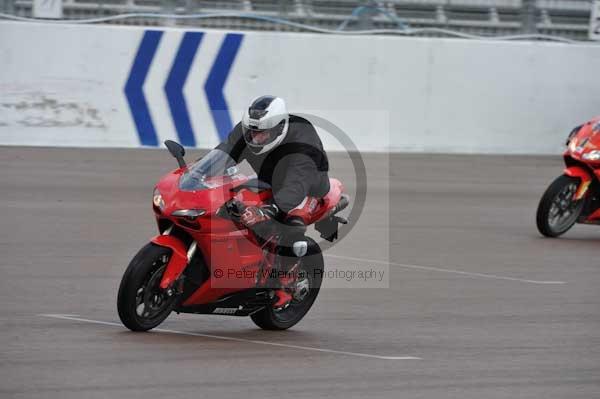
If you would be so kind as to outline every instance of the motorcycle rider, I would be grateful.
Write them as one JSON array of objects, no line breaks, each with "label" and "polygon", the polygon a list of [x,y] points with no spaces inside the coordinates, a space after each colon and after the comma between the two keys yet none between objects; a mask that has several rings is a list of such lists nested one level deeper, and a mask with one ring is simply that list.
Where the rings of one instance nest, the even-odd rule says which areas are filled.
[{"label": "motorcycle rider", "polygon": [[[216,147],[228,153],[235,162],[239,163],[246,160],[257,174],[258,179],[271,185],[273,196],[273,203],[264,207],[248,206],[241,215],[241,222],[247,227],[255,231],[277,221],[300,228],[303,236],[306,229],[301,219],[292,216],[288,213],[300,205],[307,196],[321,198],[329,192],[328,159],[315,128],[307,119],[288,113],[284,100],[276,96],[267,95],[255,98],[244,113],[242,119],[233,129],[225,141]],[[273,308],[284,308],[291,302],[292,296],[287,288],[291,282],[288,273],[280,273],[280,288],[275,291],[277,298]],[[292,234],[283,234],[279,243],[280,255],[289,254],[290,244],[299,237]]]}]

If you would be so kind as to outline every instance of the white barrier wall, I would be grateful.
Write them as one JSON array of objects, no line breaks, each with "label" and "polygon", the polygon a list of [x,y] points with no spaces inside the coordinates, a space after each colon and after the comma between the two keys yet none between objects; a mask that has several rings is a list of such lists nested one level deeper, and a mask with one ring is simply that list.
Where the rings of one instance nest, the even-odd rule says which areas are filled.
[{"label": "white barrier wall", "polygon": [[[198,147],[213,147],[241,115],[241,111],[254,96],[268,93],[283,96],[291,110],[319,115],[334,122],[364,151],[493,152],[502,153],[558,153],[570,128],[600,113],[600,46],[592,44],[537,43],[389,37],[350,37],[281,33],[232,33],[211,30],[195,31],[172,29],[147,30],[137,27],[87,26],[0,22],[0,144],[75,146],[126,146],[154,145],[170,137]],[[325,134],[326,149],[341,149],[340,143]]]}]

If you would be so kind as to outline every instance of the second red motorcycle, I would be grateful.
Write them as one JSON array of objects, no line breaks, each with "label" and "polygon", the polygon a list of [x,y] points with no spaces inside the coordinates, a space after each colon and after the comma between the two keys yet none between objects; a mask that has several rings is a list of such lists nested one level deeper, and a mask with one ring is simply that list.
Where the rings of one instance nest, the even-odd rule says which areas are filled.
[{"label": "second red motorcycle", "polygon": [[572,130],[567,140],[567,148],[563,155],[566,167],[562,175],[557,178],[547,189],[540,201],[537,212],[537,227],[541,234],[548,237],[557,237],[568,231],[575,223],[594,224],[600,224],[600,117],[597,117]]}]

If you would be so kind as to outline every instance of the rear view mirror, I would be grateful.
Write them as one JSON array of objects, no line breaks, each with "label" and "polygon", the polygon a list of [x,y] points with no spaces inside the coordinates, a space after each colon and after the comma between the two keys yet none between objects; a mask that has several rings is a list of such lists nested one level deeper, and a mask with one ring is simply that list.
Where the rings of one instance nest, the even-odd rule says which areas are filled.
[{"label": "rear view mirror", "polygon": [[186,164],[184,159],[185,151],[184,147],[182,146],[178,143],[174,141],[170,140],[166,140],[164,143],[170,153],[177,161],[180,168],[182,168],[186,167]]}]

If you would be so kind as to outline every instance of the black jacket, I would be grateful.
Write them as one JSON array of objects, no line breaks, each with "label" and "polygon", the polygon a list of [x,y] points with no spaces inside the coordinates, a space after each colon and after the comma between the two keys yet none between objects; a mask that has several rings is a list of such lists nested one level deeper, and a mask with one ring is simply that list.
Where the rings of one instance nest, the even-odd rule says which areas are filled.
[{"label": "black jacket", "polygon": [[247,161],[257,174],[259,179],[271,185],[274,197],[274,201],[281,211],[286,213],[300,204],[306,196],[323,197],[329,190],[329,183],[328,172],[329,168],[328,159],[320,139],[313,125],[307,120],[298,116],[290,115],[288,131],[284,139],[278,146],[264,154],[255,155],[248,149],[242,133],[241,122],[236,125],[226,140],[216,147],[226,152],[237,162]]}]

